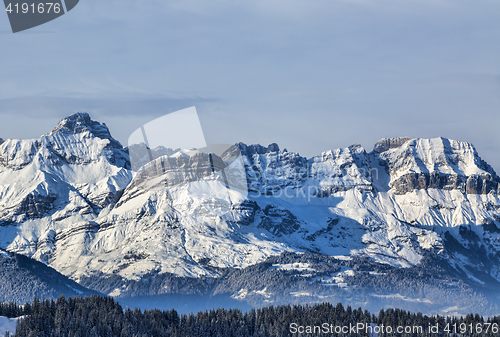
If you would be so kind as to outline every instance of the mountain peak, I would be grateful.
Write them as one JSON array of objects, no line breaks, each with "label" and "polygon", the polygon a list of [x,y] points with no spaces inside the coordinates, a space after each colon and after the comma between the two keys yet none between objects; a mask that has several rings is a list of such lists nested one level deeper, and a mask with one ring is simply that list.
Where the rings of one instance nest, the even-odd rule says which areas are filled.
[{"label": "mountain peak", "polygon": [[95,126],[100,126],[101,124],[92,120],[89,114],[85,112],[78,112],[71,115],[61,120],[56,127],[52,130],[51,134],[60,132],[67,133],[81,133],[87,130],[91,129]]},{"label": "mountain peak", "polygon": [[4,141],[1,137],[0,140],[0,146]]},{"label": "mountain peak", "polygon": [[98,138],[110,140],[116,147],[121,147],[121,144],[112,137],[108,128],[104,123],[102,124],[96,121],[92,120],[89,114],[85,112],[78,112],[61,120],[57,125],[49,134],[52,135],[57,133],[70,134],[78,134],[87,132]]}]

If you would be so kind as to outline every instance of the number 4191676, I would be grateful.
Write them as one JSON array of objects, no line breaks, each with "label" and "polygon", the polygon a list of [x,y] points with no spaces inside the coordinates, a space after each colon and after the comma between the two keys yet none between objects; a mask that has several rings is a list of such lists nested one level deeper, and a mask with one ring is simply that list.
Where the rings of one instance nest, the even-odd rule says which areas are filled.
[{"label": "number 4191676", "polygon": [[9,14],[14,13],[16,14],[21,13],[25,14],[28,13],[34,13],[32,14],[39,13],[37,14],[49,13],[52,11],[57,14],[61,12],[61,7],[60,3],[40,3],[36,6],[35,4],[21,3],[22,4],[17,3],[13,5],[10,2],[6,9]]}]

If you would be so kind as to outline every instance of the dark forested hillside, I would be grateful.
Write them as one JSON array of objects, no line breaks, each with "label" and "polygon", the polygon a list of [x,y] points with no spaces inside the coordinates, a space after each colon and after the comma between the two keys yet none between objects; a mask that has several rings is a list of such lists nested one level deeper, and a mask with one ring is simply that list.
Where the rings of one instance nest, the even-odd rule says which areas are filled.
[{"label": "dark forested hillside", "polygon": [[30,302],[36,297],[47,299],[57,299],[60,295],[71,296],[87,296],[100,293],[88,289],[82,286],[50,267],[40,262],[25,256],[0,249],[0,302],[7,302],[11,301],[19,303]]},{"label": "dark forested hillside", "polygon": [[0,315],[13,316],[26,315],[19,322],[15,336],[32,337],[74,337],[78,336],[99,337],[194,336],[318,336],[322,335],[341,336],[373,336],[376,332],[380,336],[437,336],[447,332],[452,336],[481,336],[496,336],[499,332],[500,317],[494,317],[486,320],[477,314],[458,318],[417,314],[397,309],[382,310],[376,315],[365,310],[326,303],[311,306],[291,305],[253,309],[245,313],[237,309],[232,310],[220,309],[207,311],[196,314],[180,315],[174,310],[167,311],[153,310],[147,311],[124,309],[111,298],[96,296],[81,298],[66,298],[62,296],[56,300],[34,301],[31,305],[17,306],[11,303],[0,305]]}]

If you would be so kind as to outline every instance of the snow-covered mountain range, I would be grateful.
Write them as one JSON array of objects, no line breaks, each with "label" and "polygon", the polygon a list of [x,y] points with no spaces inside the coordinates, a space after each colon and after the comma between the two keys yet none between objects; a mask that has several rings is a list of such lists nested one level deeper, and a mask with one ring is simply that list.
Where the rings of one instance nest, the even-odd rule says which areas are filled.
[{"label": "snow-covered mountain range", "polygon": [[[39,260],[81,284],[113,296],[153,295],[187,291],[177,284],[203,281],[196,287],[229,294],[235,299],[248,301],[255,305],[279,302],[269,288],[243,282],[242,277],[280,273],[309,290],[292,291],[284,285],[280,291],[298,302],[324,299],[334,293],[335,298],[347,298],[361,304],[376,300],[385,303],[417,304],[438,312],[459,311],[467,306],[453,305],[470,298],[438,303],[436,293],[461,288],[456,293],[478,292],[482,297],[473,308],[487,312],[499,310],[482,295],[500,288],[500,178],[490,166],[480,158],[472,144],[443,138],[427,139],[393,138],[380,140],[369,153],[359,145],[324,152],[312,158],[306,158],[272,144],[268,146],[235,144],[218,155],[194,151],[164,151],[136,172],[132,172],[127,149],[114,139],[105,125],[94,121],[85,113],[77,113],[63,120],[49,133],[38,139],[0,141],[0,248]],[[428,278],[438,280],[442,288],[408,289],[412,297],[392,289],[381,290],[377,282],[392,274],[392,281],[411,279],[398,273],[427,267],[441,270]],[[245,172],[236,172],[245,188],[228,188],[228,171],[236,152],[240,157]],[[352,294],[355,287],[366,290],[362,300]],[[320,263],[317,256],[329,257]]]}]

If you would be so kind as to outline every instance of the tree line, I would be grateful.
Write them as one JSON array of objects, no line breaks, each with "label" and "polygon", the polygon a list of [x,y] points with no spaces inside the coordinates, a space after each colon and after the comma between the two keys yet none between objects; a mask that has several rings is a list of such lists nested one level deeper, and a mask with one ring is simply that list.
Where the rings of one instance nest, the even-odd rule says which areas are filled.
[{"label": "tree line", "polygon": [[[407,337],[412,336],[498,336],[500,327],[500,316],[485,319],[478,315],[469,314],[463,317],[429,316],[397,309],[386,309],[374,314],[360,308],[356,309],[340,304],[292,305],[272,306],[251,310],[245,313],[237,309],[217,309],[186,315],[180,315],[174,310],[163,311],[153,310],[125,309],[112,298],[100,296],[66,298],[62,296],[55,300],[36,300],[21,306],[11,303],[0,303],[0,316],[15,317],[23,316],[19,321],[14,337],[144,337],[159,336],[234,337],[323,336],[370,336],[376,331],[380,337],[391,336]],[[422,327],[422,330],[409,329],[396,331],[396,327]],[[363,325],[363,329],[353,330],[353,327]],[[440,330],[431,330],[437,326]]]}]

